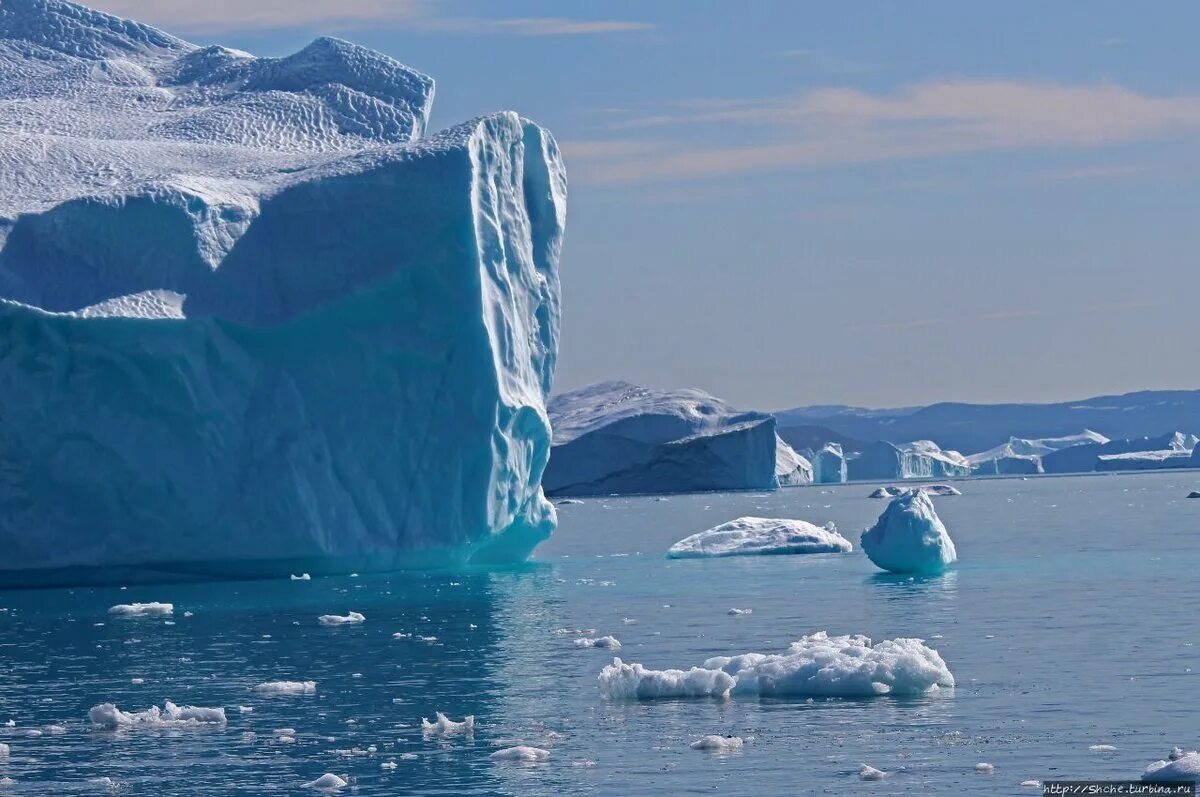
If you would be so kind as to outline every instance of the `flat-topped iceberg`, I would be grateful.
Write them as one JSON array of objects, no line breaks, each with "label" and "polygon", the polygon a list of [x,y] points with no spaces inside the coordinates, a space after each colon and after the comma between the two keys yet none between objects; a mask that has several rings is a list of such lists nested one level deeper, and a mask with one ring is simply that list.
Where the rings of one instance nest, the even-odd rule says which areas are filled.
[{"label": "flat-topped iceberg", "polygon": [[774,417],[766,413],[736,411],[723,401],[697,389],[660,391],[612,380],[554,396],[547,406],[554,430],[554,447],[542,481],[549,495],[590,495],[664,493],[745,489],[769,490],[780,485],[812,482],[812,466],[776,436]]},{"label": "flat-topped iceberg", "polygon": [[665,698],[750,696],[779,698],[905,696],[925,694],[955,685],[954,677],[938,652],[924,645],[923,640],[901,638],[873,643],[870,638],[859,635],[833,636],[820,632],[800,638],[783,654],[750,653],[729,657],[713,657],[691,670],[649,670],[637,663],[627,664],[618,658],[602,670],[599,679],[602,692],[611,699],[642,700]]},{"label": "flat-topped iceberg", "polygon": [[874,525],[861,535],[860,544],[871,561],[882,569],[897,573],[934,574],[942,572],[957,559],[955,547],[928,494],[922,490],[914,490],[893,499]]},{"label": "flat-topped iceberg", "polygon": [[955,451],[944,451],[934,442],[927,440],[919,440],[910,443],[894,444],[884,441],[877,441],[865,447],[861,453],[848,461],[848,476],[850,480],[865,481],[900,479],[962,477],[970,475],[971,468],[965,457]]},{"label": "flat-topped iceberg", "polygon": [[565,174],[556,143],[546,131],[513,113],[494,114],[425,138],[433,80],[383,55],[327,37],[286,58],[256,58],[233,49],[197,47],[160,31],[59,0],[5,0],[0,10],[0,463],[0,583],[68,583],[190,576],[285,576],[523,559],[553,528],[556,515],[539,488],[551,441],[544,404],[554,372],[559,328],[558,262],[565,217]]},{"label": "flat-topped iceberg", "polygon": [[1169,467],[1191,467],[1189,455],[1196,446],[1196,436],[1181,431],[1154,437],[1120,439],[1077,445],[1042,456],[1042,462],[1045,473],[1062,473],[1089,472],[1097,470],[1154,469]]},{"label": "flat-topped iceberg", "polygon": [[755,555],[775,555],[850,552],[853,544],[839,533],[831,522],[822,528],[803,520],[742,517],[683,539],[671,546],[667,553],[670,558],[704,558]]},{"label": "flat-topped iceberg", "polygon": [[1012,437],[1007,442],[993,448],[965,457],[975,475],[1014,475],[1043,473],[1041,457],[1055,452],[1081,445],[1104,444],[1109,442],[1108,438],[1094,431],[1086,429],[1077,435],[1032,439]]},{"label": "flat-topped iceberg", "polygon": [[813,472],[812,482],[818,484],[834,484],[846,482],[848,477],[847,460],[841,445],[837,443],[827,443],[817,451],[805,451],[807,458],[811,461]]}]

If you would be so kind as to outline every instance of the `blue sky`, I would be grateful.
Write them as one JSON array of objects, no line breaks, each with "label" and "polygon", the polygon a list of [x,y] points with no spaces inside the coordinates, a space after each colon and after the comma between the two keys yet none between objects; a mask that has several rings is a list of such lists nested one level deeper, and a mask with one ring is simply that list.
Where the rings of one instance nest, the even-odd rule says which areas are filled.
[{"label": "blue sky", "polygon": [[569,224],[562,266],[564,314],[558,389],[616,377],[660,387],[699,386],[746,408],[775,409],[818,402],[890,406],[939,401],[1057,400],[1149,388],[1195,387],[1200,191],[1200,6],[1193,3],[1041,2],[459,2],[452,0],[96,0],[95,6],[159,25],[200,43],[218,42],[267,56],[293,52],[318,33],[333,33],[390,54],[438,80],[433,126],[438,129],[489,111],[513,108],[552,129],[564,149],[571,181]]}]

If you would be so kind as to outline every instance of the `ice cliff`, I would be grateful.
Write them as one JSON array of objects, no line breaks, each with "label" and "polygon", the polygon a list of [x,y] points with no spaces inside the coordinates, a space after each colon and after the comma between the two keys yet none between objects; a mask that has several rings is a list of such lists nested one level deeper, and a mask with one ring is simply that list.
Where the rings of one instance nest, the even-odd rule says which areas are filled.
[{"label": "ice cliff", "polygon": [[811,483],[812,466],[775,435],[775,419],[767,413],[735,411],[724,402],[700,390],[658,391],[619,381],[607,381],[555,396],[547,405],[554,430],[554,446],[542,483],[550,495],[594,495],[742,489],[773,489],[781,484]]},{"label": "ice cliff", "polygon": [[896,479],[961,477],[970,475],[971,469],[965,457],[955,451],[945,451],[930,440],[921,440],[898,445],[883,441],[877,441],[865,447],[861,453],[847,463],[849,479],[858,481],[889,480]]},{"label": "ice cliff", "polygon": [[556,144],[546,131],[513,113],[498,113],[425,137],[433,80],[385,56],[337,39],[321,38],[288,58],[258,58],[222,47],[198,47],[155,29],[57,0],[1,0],[0,5],[0,495],[0,582],[35,583],[214,574],[250,576],[520,559],[551,532],[556,518],[539,485],[552,441],[544,403],[552,385],[559,326],[558,262],[565,216],[565,174]]}]

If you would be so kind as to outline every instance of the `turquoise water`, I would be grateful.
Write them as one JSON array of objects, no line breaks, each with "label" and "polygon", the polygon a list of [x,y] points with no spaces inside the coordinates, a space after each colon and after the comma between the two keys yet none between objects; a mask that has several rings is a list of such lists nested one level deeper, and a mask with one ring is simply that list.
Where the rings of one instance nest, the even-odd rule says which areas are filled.
[{"label": "turquoise water", "polygon": [[[1200,694],[1195,577],[1200,560],[1200,500],[1185,500],[1200,474],[1174,473],[964,482],[964,496],[934,499],[957,545],[961,566],[944,577],[917,581],[879,576],[862,554],[670,561],[663,554],[672,541],[746,513],[834,522],[852,541],[884,508],[865,485],[792,489],[769,495],[731,494],[596,500],[560,508],[560,530],[527,567],[512,571],[0,593],[0,724],[0,739],[13,749],[0,766],[13,794],[301,794],[300,784],[329,771],[352,779],[344,794],[630,795],[807,793],[856,794],[1029,794],[1020,781],[1049,778],[1132,778],[1175,745],[1197,746],[1195,710]],[[789,642],[815,631],[923,637],[942,654],[959,683],[953,691],[921,699],[677,701],[623,705],[602,699],[595,680],[611,651],[575,648],[563,629],[592,629],[621,639],[620,657],[654,668],[689,667],[712,655],[785,650]],[[166,701],[227,709],[228,724],[217,728],[93,730],[87,709],[110,700],[126,711]],[[437,712],[478,717],[474,737],[425,738],[419,722]],[[545,765],[492,763],[488,754],[516,739],[552,751]],[[172,601],[173,618],[118,619],[105,615],[109,605],[136,601]],[[267,680],[316,680],[317,695],[264,698],[249,689]],[[747,736],[743,751],[722,756],[691,750],[688,742],[709,733]],[[353,610],[366,614],[362,626],[322,627],[316,617]],[[861,762],[890,773],[880,783],[857,780]],[[277,743],[274,730],[295,728],[295,743]],[[979,761],[996,766],[991,776],[973,771]],[[1115,752],[1088,751],[1095,744],[1115,745]],[[754,609],[751,615],[729,616],[732,607]]]}]

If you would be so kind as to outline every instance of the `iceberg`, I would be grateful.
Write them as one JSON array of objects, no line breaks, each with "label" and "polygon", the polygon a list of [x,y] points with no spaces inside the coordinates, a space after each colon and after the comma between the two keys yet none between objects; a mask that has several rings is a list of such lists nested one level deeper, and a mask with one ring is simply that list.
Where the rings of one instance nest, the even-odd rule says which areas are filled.
[{"label": "iceberg", "polygon": [[1195,436],[1177,431],[1156,437],[1122,439],[1078,445],[1042,456],[1042,462],[1045,473],[1066,473],[1089,472],[1099,470],[1115,470],[1172,467],[1191,467],[1189,456],[1196,444]]},{"label": "iceberg", "polygon": [[897,573],[935,574],[942,572],[957,559],[955,547],[928,494],[921,489],[907,493],[891,501],[874,526],[862,533],[860,543],[864,551],[873,563],[885,570]]},{"label": "iceberg", "polygon": [[810,460],[790,447],[783,439],[776,435],[776,484],[780,487],[786,487],[808,485],[814,483],[814,466]]},{"label": "iceberg", "polygon": [[871,639],[862,635],[830,636],[824,631],[802,637],[783,654],[750,653],[729,657],[714,657],[688,671],[675,670],[651,671],[638,664],[626,664],[618,658],[600,672],[600,688],[609,699],[642,700],[661,698],[753,696],[770,698],[908,696],[925,694],[954,686],[954,678],[941,656],[918,639],[898,638],[873,644]]},{"label": "iceberg", "polygon": [[566,177],[551,134],[513,112],[493,114],[426,136],[434,81],[385,56],[334,38],[321,38],[287,58],[260,58],[222,47],[198,47],[161,31],[60,0],[5,0],[0,7],[0,385],[5,409],[0,425],[0,584],[14,585],[359,572],[523,560],[556,524],[540,485],[552,438],[544,402],[551,388],[559,333],[559,257],[565,218]]},{"label": "iceberg", "polygon": [[549,400],[548,409],[554,432],[553,449],[541,483],[549,496],[668,493],[742,489],[769,490],[779,486],[779,473],[792,484],[796,482],[788,475],[800,471],[797,479],[811,481],[811,466],[775,435],[775,418],[766,413],[736,411],[720,400],[700,390],[659,391],[620,381],[608,381],[558,395]]},{"label": "iceberg", "polygon": [[1173,755],[1167,760],[1160,760],[1149,764],[1140,779],[1145,782],[1195,782],[1200,781],[1200,753],[1194,751],[1183,753],[1181,750],[1179,755]]},{"label": "iceberg", "polygon": [[831,522],[823,528],[802,520],[742,517],[685,538],[671,546],[668,552],[668,558],[705,558],[752,555],[776,555],[822,553],[844,553],[852,550],[852,544],[839,533]]},{"label": "iceberg", "polygon": [[1088,429],[1078,434],[1058,437],[1031,439],[1012,437],[1005,443],[985,451],[967,456],[966,460],[975,475],[1022,475],[1039,474],[1043,472],[1041,461],[1042,456],[1076,446],[1109,443],[1109,438]]},{"label": "iceberg", "polygon": [[804,452],[811,462],[813,471],[812,482],[818,484],[834,484],[846,482],[848,477],[847,460],[841,445],[837,443],[826,443],[820,450]]},{"label": "iceberg", "polygon": [[897,445],[884,441],[877,441],[865,447],[861,453],[847,462],[849,479],[857,481],[874,481],[898,479],[963,477],[971,475],[971,467],[963,456],[956,451],[944,451],[934,442],[927,440],[919,440],[914,442]]}]

